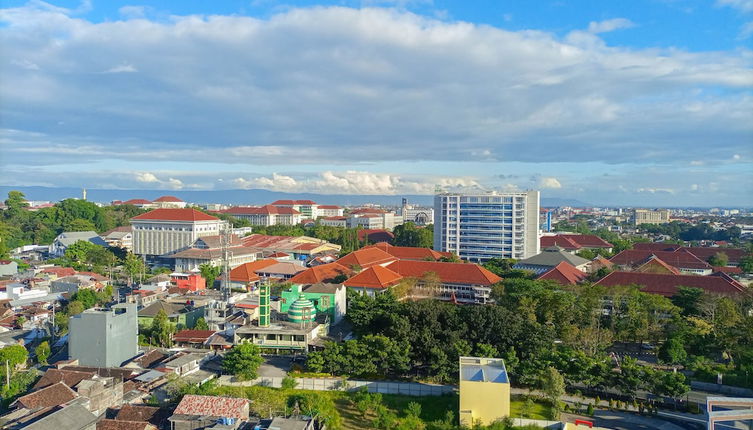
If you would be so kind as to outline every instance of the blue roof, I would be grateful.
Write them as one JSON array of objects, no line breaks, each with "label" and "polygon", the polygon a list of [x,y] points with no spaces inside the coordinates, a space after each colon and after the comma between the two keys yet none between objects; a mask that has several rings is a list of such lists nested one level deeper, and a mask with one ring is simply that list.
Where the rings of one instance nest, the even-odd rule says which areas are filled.
[{"label": "blue roof", "polygon": [[506,371],[503,367],[491,365],[463,365],[461,369],[461,379],[465,381],[484,382],[505,383],[509,382]]}]

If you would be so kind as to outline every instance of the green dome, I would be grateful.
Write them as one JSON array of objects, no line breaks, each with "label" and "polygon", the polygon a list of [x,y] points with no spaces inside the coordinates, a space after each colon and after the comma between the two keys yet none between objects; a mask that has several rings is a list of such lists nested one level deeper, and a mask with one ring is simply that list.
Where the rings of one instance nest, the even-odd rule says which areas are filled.
[{"label": "green dome", "polygon": [[288,320],[295,323],[308,322],[313,321],[316,316],[316,309],[313,302],[305,298],[302,293],[299,298],[292,303],[288,311]]}]

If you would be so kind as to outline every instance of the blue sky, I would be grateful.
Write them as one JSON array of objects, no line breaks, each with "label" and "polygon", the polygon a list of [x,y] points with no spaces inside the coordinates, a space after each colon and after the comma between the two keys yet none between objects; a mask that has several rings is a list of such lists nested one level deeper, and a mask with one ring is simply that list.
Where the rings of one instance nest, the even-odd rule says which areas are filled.
[{"label": "blue sky", "polygon": [[435,186],[510,189],[538,188],[548,197],[575,198],[596,204],[659,206],[696,205],[753,206],[753,51],[753,0],[511,1],[376,0],[319,2],[231,1],[150,1],[32,2],[4,0],[0,14],[0,40],[5,54],[0,62],[0,184],[177,189],[267,188],[281,191],[356,194],[431,193]]}]

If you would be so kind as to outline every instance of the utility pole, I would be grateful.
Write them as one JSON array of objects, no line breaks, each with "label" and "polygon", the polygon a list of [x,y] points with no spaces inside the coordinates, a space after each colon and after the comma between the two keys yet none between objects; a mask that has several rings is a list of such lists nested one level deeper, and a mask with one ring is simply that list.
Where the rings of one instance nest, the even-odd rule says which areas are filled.
[{"label": "utility pole", "polygon": [[10,374],[9,361],[7,358],[5,362],[6,366],[6,387],[9,387],[10,383]]}]

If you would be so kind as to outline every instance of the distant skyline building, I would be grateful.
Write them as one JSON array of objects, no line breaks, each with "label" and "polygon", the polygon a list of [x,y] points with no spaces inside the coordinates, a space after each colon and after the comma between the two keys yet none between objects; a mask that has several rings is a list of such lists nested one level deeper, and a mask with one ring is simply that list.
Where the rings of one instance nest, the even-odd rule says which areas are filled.
[{"label": "distant skyline building", "polygon": [[646,209],[636,209],[634,212],[634,225],[638,226],[642,224],[662,224],[670,222],[670,211],[666,209],[648,210]]},{"label": "distant skyline building", "polygon": [[462,259],[475,262],[482,262],[494,258],[507,258],[524,259],[539,253],[539,223],[540,195],[539,191],[524,191],[526,192],[450,193],[442,193],[435,195],[434,206],[434,250],[455,253]]}]

